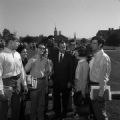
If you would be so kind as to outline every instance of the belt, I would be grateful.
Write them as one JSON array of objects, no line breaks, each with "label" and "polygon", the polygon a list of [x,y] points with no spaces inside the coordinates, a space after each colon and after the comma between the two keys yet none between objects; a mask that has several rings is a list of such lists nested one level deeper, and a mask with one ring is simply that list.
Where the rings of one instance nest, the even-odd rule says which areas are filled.
[{"label": "belt", "polygon": [[99,86],[99,83],[97,82],[90,81],[89,84],[91,86]]},{"label": "belt", "polygon": [[16,89],[17,85],[17,81],[20,77],[20,74],[16,75],[18,76],[12,76],[7,78],[3,78],[3,85],[8,86],[10,86],[14,88],[12,89]]},{"label": "belt", "polygon": [[12,80],[10,79],[14,80],[18,80],[19,79],[21,74],[17,74],[19,75],[9,77],[7,78],[3,78],[3,82],[5,80]]},{"label": "belt", "polygon": [[29,83],[28,84],[28,89],[31,90],[37,90],[38,89],[37,86],[38,84],[44,81],[46,77],[39,78],[35,77],[31,77],[31,79]]},{"label": "belt", "polygon": [[36,81],[43,80],[47,77],[43,77],[41,78],[35,78],[38,80]]}]

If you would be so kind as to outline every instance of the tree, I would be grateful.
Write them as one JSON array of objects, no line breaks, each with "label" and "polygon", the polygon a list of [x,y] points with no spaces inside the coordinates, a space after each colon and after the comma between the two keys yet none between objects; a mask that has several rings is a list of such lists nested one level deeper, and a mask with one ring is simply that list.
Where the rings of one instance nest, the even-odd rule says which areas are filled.
[{"label": "tree", "polygon": [[21,42],[25,42],[29,44],[29,43],[33,42],[33,37],[29,36],[27,36],[23,38],[22,37]]},{"label": "tree", "polygon": [[120,42],[120,38],[119,38],[118,34],[117,34],[114,33],[110,35],[106,40],[105,44],[111,46],[119,46]]}]

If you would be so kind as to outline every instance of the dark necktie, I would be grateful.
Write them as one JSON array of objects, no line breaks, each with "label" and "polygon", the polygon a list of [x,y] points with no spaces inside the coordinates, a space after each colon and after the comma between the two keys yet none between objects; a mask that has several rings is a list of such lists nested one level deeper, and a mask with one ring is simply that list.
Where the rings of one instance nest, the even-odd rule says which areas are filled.
[{"label": "dark necktie", "polygon": [[62,60],[62,54],[60,54],[60,63]]}]

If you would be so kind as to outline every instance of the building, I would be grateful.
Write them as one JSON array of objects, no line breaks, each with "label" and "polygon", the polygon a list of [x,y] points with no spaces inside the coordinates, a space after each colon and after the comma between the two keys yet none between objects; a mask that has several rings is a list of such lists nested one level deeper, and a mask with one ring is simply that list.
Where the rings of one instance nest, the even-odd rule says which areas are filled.
[{"label": "building", "polygon": [[99,30],[96,35],[101,37],[105,39],[106,41],[110,36],[114,35],[119,38],[117,39],[120,39],[120,28],[118,29],[110,28],[107,30]]},{"label": "building", "polygon": [[67,44],[68,42],[68,37],[64,36],[63,33],[62,35],[60,30],[59,32],[55,26],[54,33],[54,37],[56,42],[60,42],[61,40],[66,42]]},{"label": "building", "polygon": [[58,31],[55,25],[54,32],[54,37],[56,42],[59,43],[62,39],[66,44],[67,42],[67,48],[71,50],[72,50],[76,47],[78,47],[76,46],[80,44],[80,39],[77,39],[76,34],[77,33],[74,33],[74,37],[73,38],[69,38],[62,34],[61,31]]}]

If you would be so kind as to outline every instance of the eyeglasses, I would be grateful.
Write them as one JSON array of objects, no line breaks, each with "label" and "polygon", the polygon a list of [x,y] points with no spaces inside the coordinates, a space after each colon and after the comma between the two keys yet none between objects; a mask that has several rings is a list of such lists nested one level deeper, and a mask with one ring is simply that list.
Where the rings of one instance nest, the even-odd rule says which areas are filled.
[{"label": "eyeglasses", "polygon": [[45,50],[45,47],[43,47],[39,46],[38,48],[42,50]]}]

